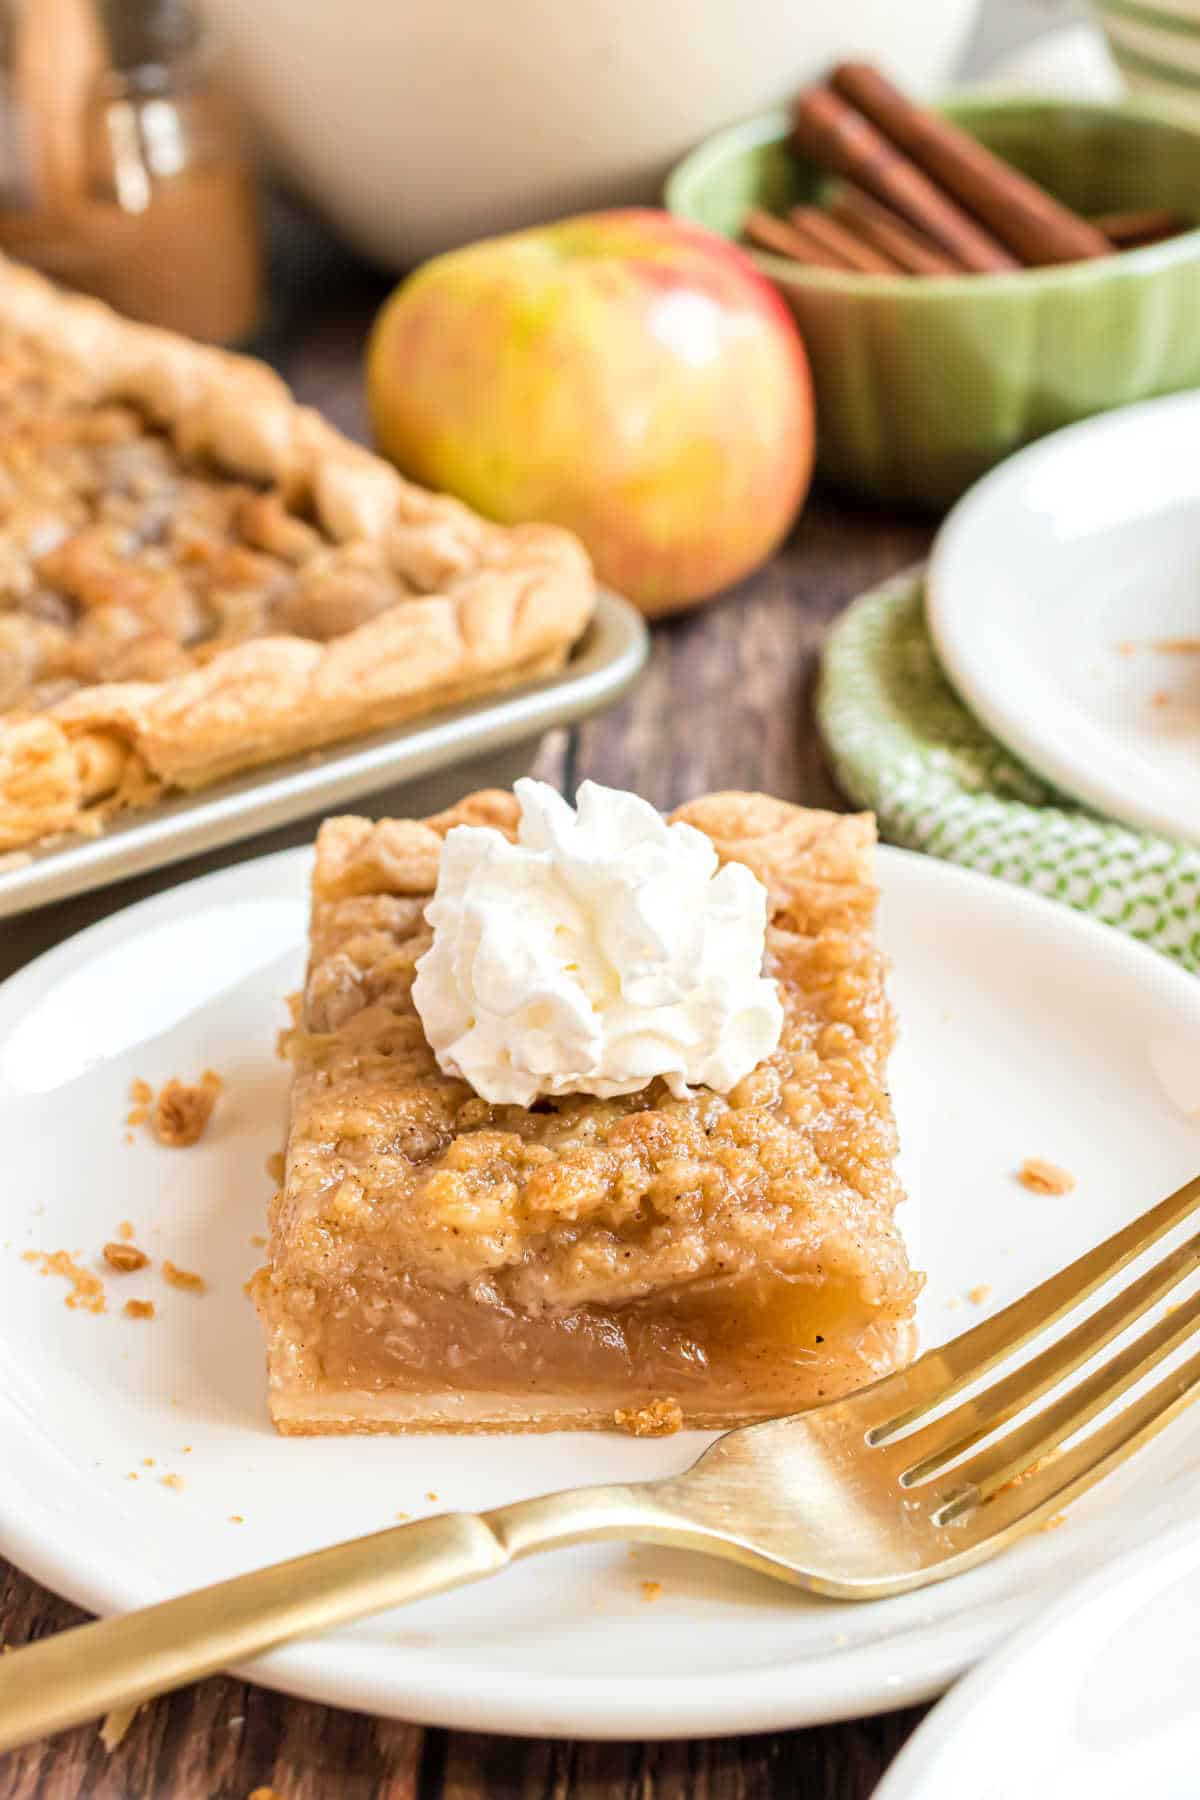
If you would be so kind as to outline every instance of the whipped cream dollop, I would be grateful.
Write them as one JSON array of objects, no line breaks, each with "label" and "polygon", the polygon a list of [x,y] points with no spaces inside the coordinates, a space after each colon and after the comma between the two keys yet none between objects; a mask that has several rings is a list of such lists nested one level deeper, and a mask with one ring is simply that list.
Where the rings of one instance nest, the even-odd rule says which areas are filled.
[{"label": "whipped cream dollop", "polygon": [[487,1102],[529,1105],[538,1097],[580,1093],[609,1097],[636,1091],[660,1075],[678,1097],[700,1084],[726,1093],[776,1048],[784,1020],[775,984],[762,973],[768,899],[764,884],[742,863],[720,864],[711,840],[685,823],[667,824],[651,805],[634,795],[584,782],[575,809],[545,783],[522,779],[514,788],[522,809],[517,843],[488,827],[457,826],[445,837],[436,892],[426,911],[434,942],[418,962],[413,999],[442,1071],[466,1080]]}]

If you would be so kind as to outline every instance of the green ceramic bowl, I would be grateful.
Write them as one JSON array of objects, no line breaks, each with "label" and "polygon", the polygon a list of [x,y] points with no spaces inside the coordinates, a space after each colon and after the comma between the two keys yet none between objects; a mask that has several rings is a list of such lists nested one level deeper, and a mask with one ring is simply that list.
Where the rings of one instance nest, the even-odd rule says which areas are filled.
[{"label": "green ceramic bowl", "polygon": [[[1039,435],[1116,406],[1200,384],[1200,228],[1163,243],[1098,261],[997,275],[875,277],[802,269],[786,259],[754,250],[753,261],[778,286],[796,313],[810,354],[817,396],[819,466],[826,477],[877,498],[943,509],[994,463]],[[946,113],[1083,213],[1166,205],[1200,220],[1200,130],[1132,106],[979,99],[947,106]],[[777,211],[819,195],[823,177],[788,150],[786,114],[782,110],[727,129],[702,144],[671,172],[664,196],[669,210],[736,240],[746,208],[756,204]]]}]

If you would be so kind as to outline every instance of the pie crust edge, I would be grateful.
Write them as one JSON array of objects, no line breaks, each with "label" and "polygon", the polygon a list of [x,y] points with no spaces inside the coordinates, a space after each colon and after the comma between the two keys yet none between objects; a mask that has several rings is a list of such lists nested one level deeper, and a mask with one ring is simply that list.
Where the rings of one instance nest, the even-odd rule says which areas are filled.
[{"label": "pie crust edge", "polygon": [[[377,540],[401,573],[419,565],[430,588],[324,643],[292,636],[266,636],[219,651],[206,666],[159,682],[103,683],[82,689],[45,712],[0,720],[0,852],[17,849],[49,834],[94,825],[119,805],[145,804],[166,786],[192,789],[241,769],[393,724],[422,711],[520,681],[559,666],[591,617],[595,590],[587,554],[576,539],[558,527],[533,524],[507,528],[485,521],[455,499],[423,490],[294,399],[284,381],[262,362],[124,319],[99,301],[63,292],[37,274],[0,258],[0,322],[83,365],[95,381],[94,400],[132,402],[186,455],[208,459],[227,475],[278,485],[289,507],[306,506],[332,543]],[[112,804],[88,814],[88,764],[100,756],[129,762]]]}]

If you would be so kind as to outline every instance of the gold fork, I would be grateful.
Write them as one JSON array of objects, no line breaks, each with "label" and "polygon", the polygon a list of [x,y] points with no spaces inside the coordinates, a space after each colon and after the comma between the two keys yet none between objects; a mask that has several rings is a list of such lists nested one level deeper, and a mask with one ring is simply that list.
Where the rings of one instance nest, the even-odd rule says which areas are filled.
[{"label": "gold fork", "polygon": [[1050,1330],[1200,1207],[1200,1176],[1013,1304],[913,1364],[842,1401],[726,1434],[681,1475],[658,1481],[568,1490],[474,1514],[443,1514],[321,1550],[128,1614],[78,1627],[0,1660],[0,1750],[160,1693],[304,1636],[498,1572],[519,1557],[583,1541],[612,1538],[671,1544],[727,1558],[821,1595],[861,1600],[909,1591],[971,1568],[1048,1518],[1136,1451],[1190,1402],[1200,1386],[1200,1354],[1194,1354],[1106,1419],[1099,1417],[1190,1337],[1200,1317],[1200,1293],[1193,1294],[1038,1410],[1032,1408],[1109,1346],[1200,1265],[1200,1234],[1193,1234],[1042,1349],[946,1411],[943,1405]]}]

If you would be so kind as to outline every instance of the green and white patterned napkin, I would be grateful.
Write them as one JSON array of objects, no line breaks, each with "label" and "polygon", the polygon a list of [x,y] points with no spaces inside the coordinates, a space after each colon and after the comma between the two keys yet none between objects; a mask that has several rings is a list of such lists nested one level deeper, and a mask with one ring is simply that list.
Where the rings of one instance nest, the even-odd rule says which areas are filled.
[{"label": "green and white patterned napkin", "polygon": [[1156,948],[1190,970],[1200,970],[1200,850],[1116,824],[1074,803],[1015,759],[963,706],[940,668],[925,625],[920,574],[909,572],[862,596],[839,618],[825,645],[817,703],[819,724],[839,782],[856,805],[875,811],[884,840],[958,863],[1054,897]]}]

